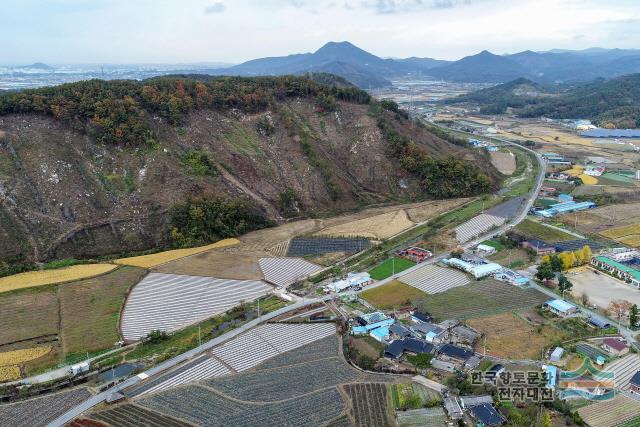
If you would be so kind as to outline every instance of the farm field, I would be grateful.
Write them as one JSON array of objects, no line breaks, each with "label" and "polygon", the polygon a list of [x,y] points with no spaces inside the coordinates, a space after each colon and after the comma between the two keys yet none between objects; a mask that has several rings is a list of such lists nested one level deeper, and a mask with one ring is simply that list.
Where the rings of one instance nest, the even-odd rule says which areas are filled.
[{"label": "farm field", "polygon": [[10,426],[20,426],[43,427],[70,409],[91,396],[87,388],[77,388],[61,392],[50,394],[45,396],[7,404],[0,404],[0,419],[3,425]]},{"label": "farm field", "polygon": [[228,310],[243,301],[251,301],[270,292],[273,289],[262,281],[243,281],[197,276],[188,276],[158,273],[150,273],[131,290],[122,314],[121,328],[123,339],[130,341],[139,340],[153,330],[174,331]]},{"label": "farm field", "polygon": [[588,185],[596,185],[599,183],[599,179],[593,176],[588,175],[584,174],[581,174],[577,176],[579,177],[583,184]]},{"label": "farm field", "polygon": [[28,375],[44,367],[56,365],[66,360],[73,360],[74,356],[86,357],[86,353],[112,347],[119,340],[118,323],[118,316],[128,290],[133,285],[143,276],[144,270],[132,267],[120,267],[112,272],[92,278],[80,280],[75,282],[24,289],[0,294],[0,321],[13,327],[0,329],[0,351],[18,350],[46,345],[51,347],[51,351],[40,357],[24,364],[24,374]]},{"label": "farm field", "polygon": [[386,239],[407,229],[415,225],[409,218],[407,212],[403,210],[399,210],[387,213],[368,218],[326,228],[316,233],[316,235],[334,237],[362,237],[380,240]]},{"label": "farm field", "polygon": [[575,236],[546,226],[530,219],[526,219],[514,227],[517,230],[528,236],[542,240],[548,243],[553,243],[559,241],[575,239]]},{"label": "farm field", "polygon": [[432,295],[419,304],[419,308],[429,312],[438,319],[444,320],[452,318],[462,320],[478,317],[482,317],[531,308],[548,300],[547,296],[533,289],[521,289],[503,282],[488,279],[459,287],[438,294]]},{"label": "farm field", "polygon": [[[303,325],[268,324],[250,332],[258,335],[243,343],[245,351],[239,351],[239,346],[223,344],[229,348],[223,351],[212,350],[217,357],[230,356],[255,359],[255,354],[261,352],[255,345],[262,338],[274,340],[272,344],[286,351],[264,361],[249,364],[232,362],[229,366],[247,366],[246,372],[219,377],[135,397],[133,403],[156,412],[204,426],[242,426],[253,425],[280,426],[284,425],[311,426],[324,425],[334,420],[344,423],[345,411],[348,407],[337,388],[346,382],[355,381],[363,384],[389,381],[387,376],[367,374],[350,367],[338,353],[338,341],[335,335],[335,325]],[[288,351],[299,339],[309,335],[304,329],[331,326],[331,334]],[[272,328],[299,328],[299,338],[283,337],[281,332]]]},{"label": "farm field", "polygon": [[618,393],[613,399],[595,403],[579,409],[578,412],[582,419],[591,426],[596,427],[613,427],[640,416],[640,402],[634,400]]},{"label": "farm field", "polygon": [[415,265],[415,262],[399,257],[395,256],[386,260],[376,266],[368,271],[372,279],[377,280],[382,280],[407,269]]},{"label": "farm field", "polygon": [[101,421],[110,425],[121,427],[138,427],[142,425],[152,425],[155,427],[187,427],[188,424],[165,415],[161,415],[153,411],[131,404],[123,404],[102,411],[96,412],[91,416],[93,420]]},{"label": "farm field", "polygon": [[90,352],[111,347],[120,340],[118,326],[120,311],[130,288],[140,281],[145,274],[144,270],[133,267],[125,266],[107,275],[92,279],[83,280],[68,286],[60,286],[57,291],[60,300],[61,336],[62,351],[67,356],[76,353]]},{"label": "farm field", "polygon": [[261,280],[262,274],[258,265],[258,256],[250,254],[233,253],[215,250],[211,250],[173,261],[168,262],[157,267],[152,271],[162,273],[197,276],[206,276],[230,279],[247,280]]},{"label": "farm field", "polygon": [[114,270],[117,266],[110,264],[81,264],[52,270],[48,270],[27,272],[0,278],[0,293],[20,289],[73,281],[104,274]]},{"label": "farm field", "polygon": [[571,274],[568,277],[573,285],[572,294],[579,298],[585,293],[588,297],[590,303],[595,304],[600,308],[606,309],[612,300],[623,299],[635,304],[640,305],[640,291],[625,283],[601,272],[597,273],[591,268],[587,268],[579,272]]},{"label": "farm field", "polygon": [[529,255],[525,249],[519,248],[514,248],[512,249],[505,249],[501,251],[491,255],[486,258],[492,261],[498,263],[509,268],[519,268],[529,263]]},{"label": "farm field", "polygon": [[492,215],[487,213],[483,213],[456,227],[455,229],[457,242],[464,243],[488,231],[505,223],[506,219],[500,216]]},{"label": "farm field", "polygon": [[426,426],[433,427],[443,427],[447,425],[448,418],[442,407],[435,407],[433,408],[426,408],[404,411],[397,412],[397,423],[399,427],[422,427]]},{"label": "farm field", "polygon": [[278,287],[285,287],[305,278],[312,274],[322,270],[322,267],[299,258],[261,258],[258,262],[261,270],[266,281]]},{"label": "farm field", "polygon": [[361,297],[374,306],[384,310],[403,306],[410,302],[427,296],[428,295],[416,288],[396,280],[380,286],[366,290],[361,293]]},{"label": "farm field", "polygon": [[509,152],[491,152],[490,155],[491,159],[491,163],[495,166],[498,171],[505,175],[511,175],[515,172],[516,168],[516,162],[515,155]]},{"label": "farm field", "polygon": [[603,236],[610,239],[615,240],[623,244],[635,247],[640,247],[640,222],[636,222],[628,225],[624,225],[607,229],[599,233]]},{"label": "farm field", "polygon": [[302,237],[295,237],[289,243],[286,255],[289,257],[302,257],[312,255],[321,255],[333,253],[337,253],[352,254],[360,252],[366,249],[370,246],[370,242],[366,239],[332,238],[326,238],[312,237],[308,238]]},{"label": "farm field", "polygon": [[230,238],[232,239],[224,239],[212,244],[200,247],[180,249],[165,251],[153,254],[138,256],[117,259],[113,261],[118,264],[134,266],[144,268],[151,268],[172,261],[192,255],[214,249],[235,245],[239,243],[238,239]]},{"label": "farm field", "polygon": [[394,425],[388,405],[387,388],[386,384],[376,383],[366,383],[362,384],[348,384],[343,387],[351,401],[355,427],[362,427],[377,426],[382,427]]},{"label": "farm field", "polygon": [[269,369],[317,360],[317,354],[308,355],[308,351],[319,351],[328,358],[337,356],[337,349],[331,355],[331,343],[325,341],[331,339],[336,342],[335,325],[331,323],[321,324],[265,324],[251,330],[173,370],[150,379],[140,385],[126,391],[127,396],[137,396],[172,388],[195,381],[218,377],[248,370],[260,365],[260,369]]},{"label": "farm field", "polygon": [[[378,214],[373,215],[377,209],[369,209],[358,214],[342,216],[323,221],[322,228],[314,233],[318,236],[341,237],[364,237],[374,239],[386,239],[407,229],[418,223],[423,222],[455,208],[471,200],[467,198],[432,201],[386,208],[377,208]],[[367,211],[371,214],[366,215]]]},{"label": "farm field", "polygon": [[[541,352],[555,341],[562,338],[564,334],[559,330],[551,326],[543,326],[540,332],[533,326],[512,312],[492,316],[470,319],[466,322],[472,327],[486,335],[486,346],[487,354],[496,357],[506,359],[523,359],[537,360],[541,358]],[[484,347],[484,342],[479,346],[478,351],[482,351]]]},{"label": "farm field", "polygon": [[405,283],[428,294],[434,294],[441,293],[456,287],[463,286],[469,283],[469,278],[464,272],[454,269],[431,264],[427,264],[416,269],[407,274],[403,275],[400,280]]}]

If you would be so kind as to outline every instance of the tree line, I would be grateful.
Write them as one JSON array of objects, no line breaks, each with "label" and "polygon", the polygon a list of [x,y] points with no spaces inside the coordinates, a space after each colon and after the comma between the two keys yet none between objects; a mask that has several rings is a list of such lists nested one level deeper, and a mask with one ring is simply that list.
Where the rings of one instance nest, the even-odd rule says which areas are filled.
[{"label": "tree line", "polygon": [[[141,144],[151,142],[156,138],[149,125],[149,115],[158,115],[173,125],[181,125],[187,114],[194,109],[211,109],[218,110],[237,109],[247,113],[255,113],[264,110],[276,102],[295,97],[317,98],[321,108],[334,109],[336,100],[367,104],[371,98],[366,92],[354,87],[341,87],[319,83],[306,77],[293,76],[244,78],[237,77],[189,76],[165,76],[142,81],[122,80],[88,80],[51,87],[0,94],[0,116],[15,113],[36,113],[45,114],[67,123],[77,130],[85,131],[104,143]],[[327,77],[322,75],[322,81],[326,83]]]}]

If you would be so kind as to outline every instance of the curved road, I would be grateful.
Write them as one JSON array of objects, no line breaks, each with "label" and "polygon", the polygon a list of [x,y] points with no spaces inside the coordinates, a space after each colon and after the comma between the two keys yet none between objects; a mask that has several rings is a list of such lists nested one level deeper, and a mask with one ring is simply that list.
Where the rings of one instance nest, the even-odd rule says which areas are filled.
[{"label": "curved road", "polygon": [[[148,377],[167,370],[252,328],[263,322],[293,310],[322,301],[326,301],[334,297],[328,296],[323,298],[313,299],[306,299],[263,316],[225,334],[215,338],[189,351],[168,360],[144,372]],[[509,221],[500,227],[489,232],[484,235],[462,245],[465,248],[469,248],[489,238],[503,233],[523,220],[533,205],[545,177],[545,162],[542,156],[530,149],[508,141],[495,138],[491,138],[505,144],[514,146],[534,154],[539,164],[539,172],[535,187],[527,196],[526,202],[520,212]],[[112,394],[134,385],[143,379],[138,375],[112,387],[107,390],[96,395],[78,405],[51,422],[48,426],[57,427],[62,426],[76,418],[93,407],[103,402]],[[435,263],[445,258],[444,254],[412,267],[394,276],[371,285],[368,289],[381,285],[410,272],[428,263]]]}]

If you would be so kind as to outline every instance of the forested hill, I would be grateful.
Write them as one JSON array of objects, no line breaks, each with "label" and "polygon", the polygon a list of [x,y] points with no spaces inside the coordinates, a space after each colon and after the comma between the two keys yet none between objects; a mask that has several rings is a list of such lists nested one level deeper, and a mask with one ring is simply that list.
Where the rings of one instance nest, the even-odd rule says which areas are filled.
[{"label": "forested hill", "polygon": [[444,140],[407,118],[394,103],[373,101],[368,94],[328,75],[313,75],[314,80],[303,77],[274,77],[256,78],[173,76],[140,81],[90,81],[0,95],[0,270],[3,260],[14,264],[59,258],[95,256],[169,246],[191,245],[237,234],[287,218],[334,213],[380,203],[395,203],[432,198],[467,196],[496,190],[501,179],[484,154]]},{"label": "forested hill", "polygon": [[538,117],[542,116],[559,119],[589,119],[601,127],[618,128],[640,128],[640,74],[633,74],[608,80],[599,79],[591,83],[577,86],[561,92],[557,87],[545,87],[526,79],[521,79],[474,92],[444,102],[449,103],[473,103],[481,106],[481,112],[488,114],[500,114],[510,111],[522,117]]}]

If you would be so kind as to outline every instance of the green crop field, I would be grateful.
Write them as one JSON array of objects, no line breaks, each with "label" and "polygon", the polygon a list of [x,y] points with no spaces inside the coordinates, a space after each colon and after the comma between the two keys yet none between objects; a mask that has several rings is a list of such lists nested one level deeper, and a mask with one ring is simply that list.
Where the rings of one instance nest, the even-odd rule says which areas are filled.
[{"label": "green crop field", "polygon": [[544,302],[550,298],[535,289],[523,289],[501,282],[489,279],[452,289],[446,292],[431,295],[418,303],[419,308],[430,313],[438,319],[442,320],[451,318],[463,320],[475,317],[483,317],[513,311],[529,309]]},{"label": "green crop field", "polygon": [[399,307],[421,298],[426,297],[427,294],[414,287],[408,285],[396,280],[378,287],[366,290],[360,295],[371,304],[381,309],[391,309],[395,307]]},{"label": "green crop field", "polygon": [[377,280],[381,280],[390,277],[394,274],[405,270],[415,265],[415,263],[409,260],[402,258],[398,257],[394,257],[386,260],[380,264],[368,271],[373,279]]},{"label": "green crop field", "polygon": [[564,232],[544,225],[529,219],[526,219],[514,227],[516,230],[522,232],[530,237],[539,239],[551,243],[566,240],[571,240],[576,238],[576,237]]}]

